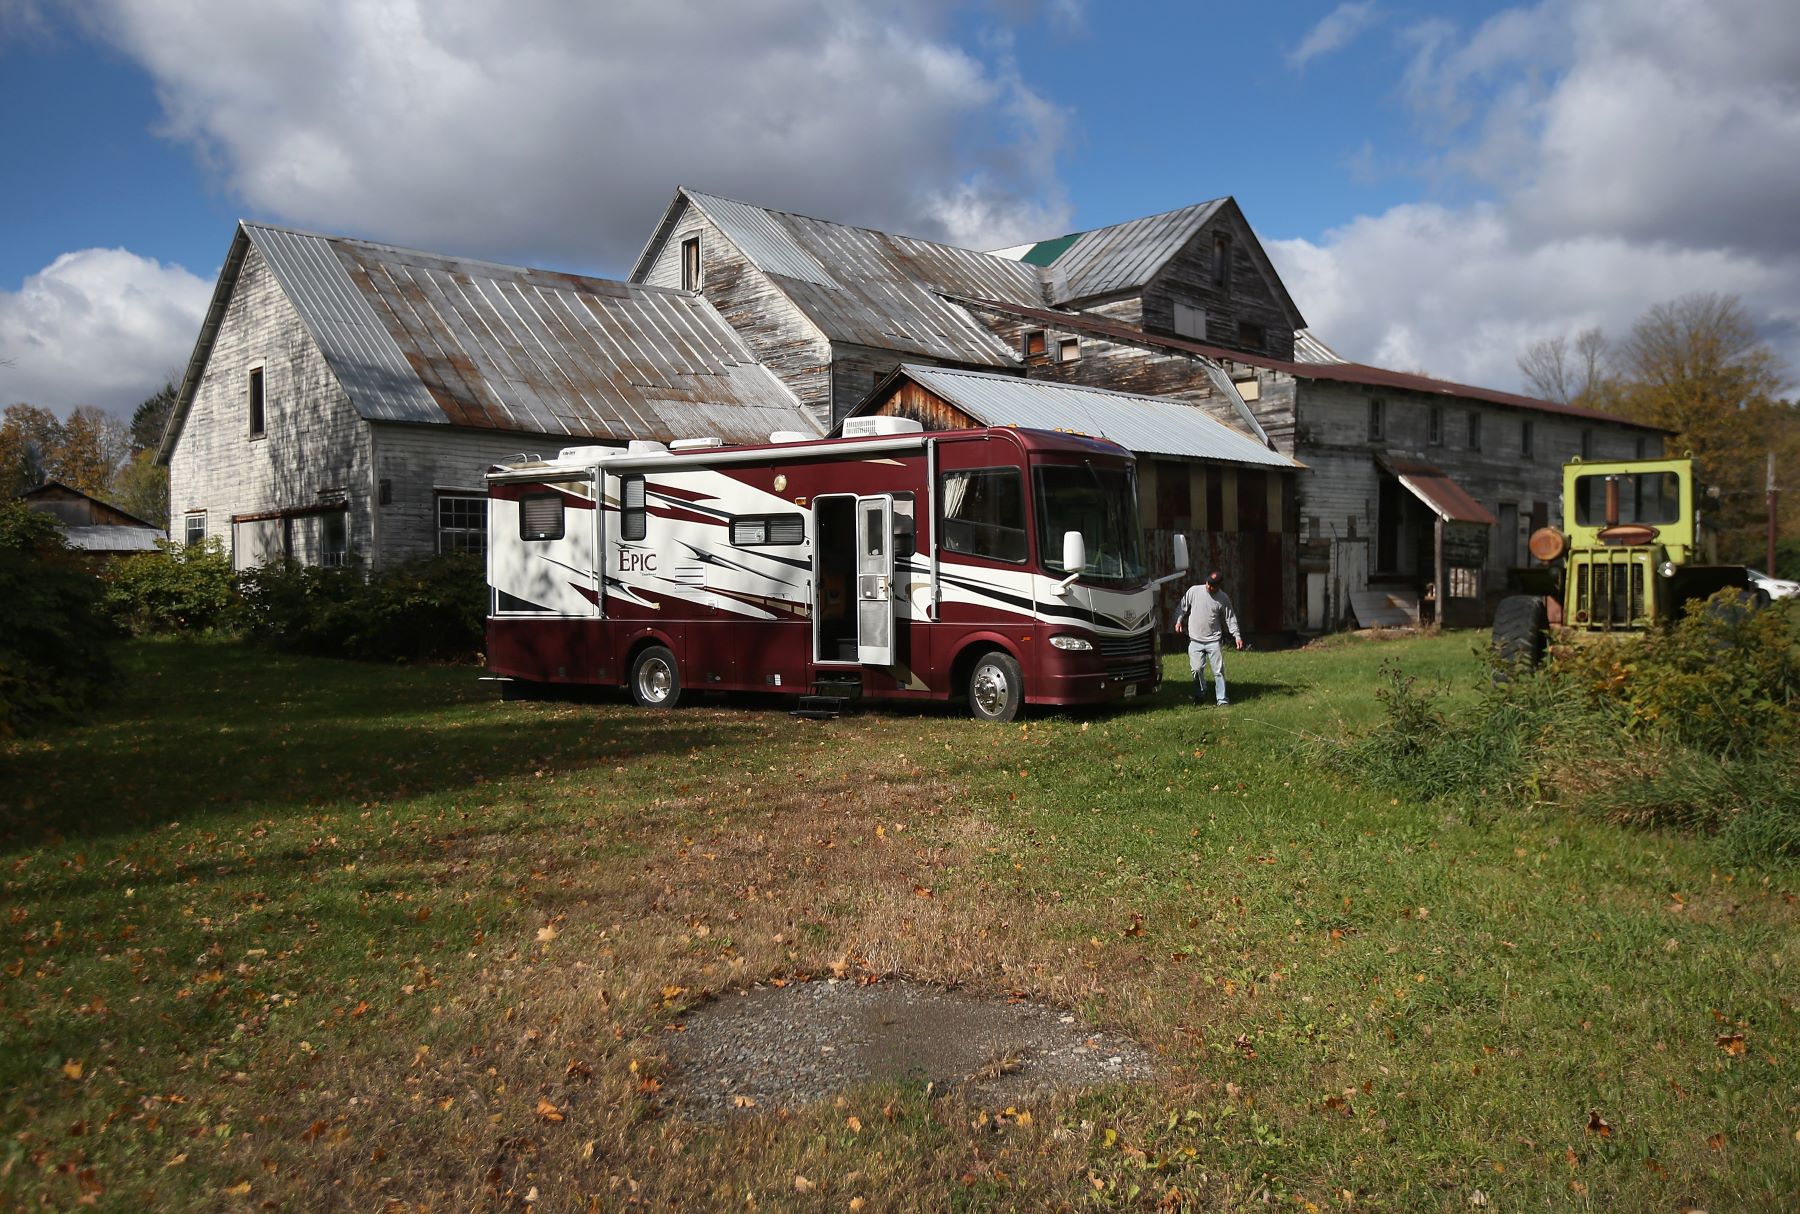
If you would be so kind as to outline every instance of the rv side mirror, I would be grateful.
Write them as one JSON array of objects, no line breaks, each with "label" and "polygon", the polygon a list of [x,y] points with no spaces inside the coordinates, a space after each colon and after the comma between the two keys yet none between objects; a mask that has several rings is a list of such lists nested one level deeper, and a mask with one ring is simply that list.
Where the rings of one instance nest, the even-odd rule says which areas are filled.
[{"label": "rv side mirror", "polygon": [[1063,538],[1063,554],[1062,567],[1066,573],[1075,574],[1085,569],[1088,562],[1084,538],[1081,532],[1077,530],[1065,531]]},{"label": "rv side mirror", "polygon": [[1190,566],[1188,544],[1186,534],[1178,533],[1173,536],[1173,567],[1175,572],[1180,573],[1187,571]]}]

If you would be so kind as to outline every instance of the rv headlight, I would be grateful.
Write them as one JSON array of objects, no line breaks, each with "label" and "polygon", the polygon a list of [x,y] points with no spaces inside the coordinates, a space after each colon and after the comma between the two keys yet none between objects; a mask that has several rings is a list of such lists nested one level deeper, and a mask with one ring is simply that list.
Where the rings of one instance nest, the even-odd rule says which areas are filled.
[{"label": "rv headlight", "polygon": [[1050,638],[1051,645],[1059,649],[1067,651],[1090,651],[1094,648],[1091,642],[1079,637],[1068,635],[1055,635]]},{"label": "rv headlight", "polygon": [[1657,570],[1660,576],[1666,579],[1673,578],[1676,572],[1676,567],[1672,561],[1665,560],[1659,565]]}]

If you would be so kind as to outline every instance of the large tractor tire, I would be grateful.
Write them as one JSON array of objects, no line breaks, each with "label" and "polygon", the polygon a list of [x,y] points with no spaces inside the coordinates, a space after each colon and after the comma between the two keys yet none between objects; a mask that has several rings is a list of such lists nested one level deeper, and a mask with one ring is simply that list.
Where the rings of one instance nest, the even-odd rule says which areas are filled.
[{"label": "large tractor tire", "polygon": [[1502,600],[1496,612],[1492,634],[1492,646],[1499,663],[1495,676],[1501,680],[1514,670],[1532,671],[1542,662],[1547,648],[1548,614],[1544,600],[1539,596],[1513,595]]}]

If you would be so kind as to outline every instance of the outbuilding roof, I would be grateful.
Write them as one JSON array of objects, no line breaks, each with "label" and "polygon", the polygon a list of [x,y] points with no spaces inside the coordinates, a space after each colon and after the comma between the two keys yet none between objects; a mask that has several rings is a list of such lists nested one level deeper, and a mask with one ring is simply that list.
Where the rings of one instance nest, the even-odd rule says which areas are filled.
[{"label": "outbuilding roof", "polygon": [[887,396],[900,377],[908,378],[982,425],[1069,431],[1108,439],[1138,454],[1191,458],[1296,471],[1304,466],[1219,421],[1200,408],[1158,397],[983,372],[904,364],[873,390],[856,410],[863,413]]},{"label": "outbuilding roof", "polygon": [[623,441],[714,434],[728,441],[755,441],[775,430],[817,431],[793,393],[747,349],[739,335],[707,301],[693,294],[563,273],[454,257],[243,221],[237,231],[158,456],[166,461],[196,390],[244,259],[252,247],[261,254],[362,418],[372,421],[443,424],[527,434]]}]

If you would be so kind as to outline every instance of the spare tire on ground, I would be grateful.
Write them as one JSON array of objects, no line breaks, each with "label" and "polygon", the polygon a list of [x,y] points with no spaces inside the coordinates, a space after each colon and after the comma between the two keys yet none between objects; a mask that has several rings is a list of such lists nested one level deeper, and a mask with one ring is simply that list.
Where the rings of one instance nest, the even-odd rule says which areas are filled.
[{"label": "spare tire on ground", "polygon": [[1507,672],[1518,669],[1533,670],[1540,664],[1545,654],[1547,642],[1548,614],[1544,600],[1539,596],[1515,595],[1501,600],[1495,615],[1492,636],[1492,646],[1500,664],[1495,677],[1504,678]]}]

